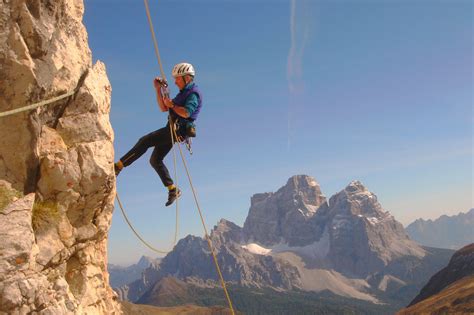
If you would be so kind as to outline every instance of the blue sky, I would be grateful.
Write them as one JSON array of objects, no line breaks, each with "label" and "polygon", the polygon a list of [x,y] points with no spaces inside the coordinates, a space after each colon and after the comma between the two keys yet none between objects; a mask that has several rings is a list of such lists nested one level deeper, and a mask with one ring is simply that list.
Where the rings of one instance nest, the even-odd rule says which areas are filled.
[{"label": "blue sky", "polygon": [[[310,1],[306,0],[214,1],[149,1],[163,64],[169,80],[173,64],[183,61],[194,63],[197,72],[196,81],[204,94],[204,103],[198,123],[198,135],[193,145],[194,155],[187,159],[209,230],[222,217],[242,226],[248,211],[251,196],[255,193],[278,190],[292,175],[305,174],[315,177],[327,198],[341,190],[354,179],[360,180],[377,195],[383,207],[405,225],[417,218],[436,218],[442,214],[457,214],[473,207],[473,58],[473,5],[471,1],[394,1]],[[105,62],[113,90],[111,119],[115,134],[116,157],[121,157],[142,135],[162,127],[166,121],[166,115],[158,111],[151,79],[160,74],[142,0],[85,0],[85,23],[94,60]],[[136,228],[156,247],[166,249],[170,247],[174,231],[174,208],[165,208],[166,191],[149,163],[151,151],[119,175],[117,189]],[[109,240],[109,262],[123,264],[134,263],[143,254],[155,256],[138,242],[116,208]],[[182,165],[178,164],[178,181],[184,192],[180,205],[180,237],[190,234],[202,236],[203,232]],[[172,172],[171,153],[166,161]],[[178,92],[172,84],[172,95]]]}]

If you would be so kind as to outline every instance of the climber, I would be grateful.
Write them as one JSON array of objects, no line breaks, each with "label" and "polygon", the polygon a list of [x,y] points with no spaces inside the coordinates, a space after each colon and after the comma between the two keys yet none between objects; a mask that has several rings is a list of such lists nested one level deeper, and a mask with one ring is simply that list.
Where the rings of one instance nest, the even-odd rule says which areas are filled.
[{"label": "climber", "polygon": [[202,96],[197,86],[194,82],[195,70],[191,64],[183,62],[175,65],[172,71],[172,75],[175,81],[175,85],[179,88],[179,92],[174,99],[170,99],[166,92],[167,88],[167,82],[160,77],[156,77],[153,82],[156,93],[156,97],[159,107],[162,112],[169,111],[169,119],[168,124],[164,127],[148,134],[138,140],[134,147],[116,162],[114,166],[116,177],[123,168],[130,165],[144,154],[150,147],[154,147],[150,160],[152,166],[160,177],[163,183],[168,189],[168,199],[165,205],[169,207],[181,194],[180,189],[174,185],[168,170],[163,161],[164,158],[172,148],[171,128],[170,123],[174,126],[178,137],[177,141],[182,141],[189,137],[196,137],[194,122],[197,118],[202,105]]}]

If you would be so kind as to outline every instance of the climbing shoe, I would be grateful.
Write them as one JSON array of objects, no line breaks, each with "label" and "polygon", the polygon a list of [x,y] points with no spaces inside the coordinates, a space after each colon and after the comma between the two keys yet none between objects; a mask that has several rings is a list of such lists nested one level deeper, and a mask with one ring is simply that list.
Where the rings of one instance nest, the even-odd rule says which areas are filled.
[{"label": "climbing shoe", "polygon": [[181,192],[178,188],[174,188],[174,189],[169,190],[168,196],[168,200],[165,205],[166,206],[168,206],[172,204],[175,200],[181,196]]},{"label": "climbing shoe", "polygon": [[119,160],[118,162],[114,163],[114,166],[115,176],[118,176],[121,171],[124,167],[123,162]]}]

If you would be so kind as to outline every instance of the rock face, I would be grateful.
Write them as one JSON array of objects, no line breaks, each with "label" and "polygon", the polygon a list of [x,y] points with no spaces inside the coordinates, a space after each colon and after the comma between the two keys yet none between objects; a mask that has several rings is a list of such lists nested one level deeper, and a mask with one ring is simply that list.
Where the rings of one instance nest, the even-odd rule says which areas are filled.
[{"label": "rock face", "polygon": [[395,220],[393,216],[383,210],[375,195],[358,181],[353,181],[342,191],[330,198],[329,204],[323,204],[312,221],[316,231],[321,234],[328,233],[330,246],[327,256],[330,266],[339,271],[349,275],[364,277],[375,271],[381,271],[392,261],[403,256],[413,256],[419,258],[425,257],[425,250],[409,239],[401,223]]},{"label": "rock face", "polygon": [[359,181],[352,182],[343,190],[330,198],[328,203],[322,193],[319,185],[312,177],[299,175],[290,178],[285,186],[280,189],[275,193],[257,194],[252,197],[250,211],[243,228],[244,238],[248,243],[257,243],[263,246],[272,246],[283,243],[291,247],[298,246],[306,246],[317,243],[327,242],[324,264],[347,275],[365,277],[371,272],[383,269],[391,261],[402,256],[413,256],[421,258],[425,255],[425,251],[418,245],[409,239],[402,225],[387,212],[383,210],[375,195],[367,190]]},{"label": "rock face", "polygon": [[0,88],[0,112],[22,107],[74,91],[74,95],[38,109],[0,118],[0,171],[2,208],[0,212],[0,312],[13,313],[39,312],[44,314],[87,313],[94,314],[121,311],[108,284],[107,261],[107,235],[111,222],[115,192],[115,183],[113,169],[113,133],[109,120],[111,88],[102,62],[93,65],[85,28],[82,22],[84,7],[81,0],[36,1],[6,0],[0,6],[0,65],[2,74]]},{"label": "rock face", "polygon": [[244,232],[249,241],[253,241],[266,246],[275,244],[284,241],[291,245],[302,245],[315,240],[311,232],[311,227],[308,223],[320,205],[326,202],[326,198],[322,194],[319,185],[312,177],[301,175],[290,178],[285,186],[281,188],[275,193],[266,193],[254,195],[251,199],[251,205],[248,216],[244,224]]},{"label": "rock face", "polygon": [[410,237],[410,238],[423,245],[434,247],[454,249],[458,249],[470,243],[474,242],[474,209],[472,209],[467,212],[452,216],[448,216],[444,215],[435,220],[428,220],[418,219],[406,227],[406,230]]},{"label": "rock face", "polygon": [[[291,289],[298,282],[296,268],[275,257],[260,255],[254,255],[241,247],[242,233],[242,228],[227,220],[221,220],[210,235],[224,279],[246,286],[271,286]],[[210,264],[212,257],[206,241],[197,237],[188,236],[177,244],[171,253],[164,257],[160,265],[160,275],[173,275],[182,279],[209,279],[217,282],[219,278],[214,265]]]}]

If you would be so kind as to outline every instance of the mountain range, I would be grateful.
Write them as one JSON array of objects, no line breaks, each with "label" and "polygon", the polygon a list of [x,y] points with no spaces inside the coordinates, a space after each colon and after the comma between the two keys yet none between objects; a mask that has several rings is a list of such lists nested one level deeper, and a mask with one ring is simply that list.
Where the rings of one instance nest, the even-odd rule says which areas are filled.
[{"label": "mountain range", "polygon": [[474,208],[465,213],[459,213],[458,215],[450,216],[444,215],[435,220],[427,220],[419,219],[410,224],[405,228],[410,238],[421,244],[428,246],[454,249],[458,249],[466,245],[474,242]]},{"label": "mountain range", "polygon": [[141,275],[144,270],[152,265],[156,265],[159,264],[160,259],[156,259],[146,256],[142,256],[139,261],[135,264],[125,267],[117,265],[112,264],[108,264],[109,280],[110,286],[113,288],[117,288],[132,282],[136,280],[141,278]]},{"label": "mountain range", "polygon": [[[421,246],[409,238],[402,225],[388,212],[383,209],[376,196],[359,181],[354,181],[328,200],[322,193],[320,186],[314,178],[304,175],[298,175],[290,178],[277,192],[261,193],[252,196],[249,213],[242,227],[222,218],[214,228],[210,235],[223,276],[236,292],[247,287],[246,296],[253,292],[253,299],[258,300],[263,294],[262,289],[301,295],[310,294],[315,298],[321,298],[320,294],[352,301],[353,305],[363,302],[372,305],[388,304],[392,309],[401,308],[410,302],[429,278],[433,274],[446,265],[454,251]],[[144,304],[161,305],[168,299],[159,298],[170,286],[174,288],[175,300],[182,303],[191,297],[190,290],[210,289],[218,287],[218,279],[207,242],[204,238],[189,235],[179,241],[173,250],[156,266],[152,266],[144,271],[141,279],[119,289],[119,295],[123,299]],[[176,279],[163,281],[170,276]]]}]

